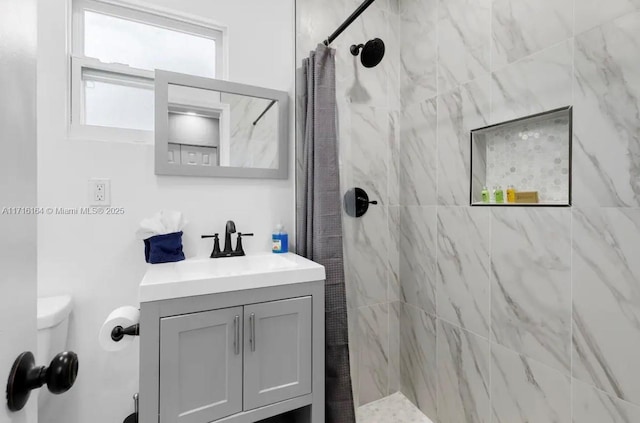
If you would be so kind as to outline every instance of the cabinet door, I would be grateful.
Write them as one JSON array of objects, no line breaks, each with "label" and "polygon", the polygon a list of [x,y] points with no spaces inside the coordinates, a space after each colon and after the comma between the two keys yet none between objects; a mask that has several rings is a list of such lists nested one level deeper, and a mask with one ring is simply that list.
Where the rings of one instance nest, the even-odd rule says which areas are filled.
[{"label": "cabinet door", "polygon": [[306,394],[311,393],[311,371],[312,359],[311,355],[312,331],[311,321],[312,311],[312,303],[311,296],[293,299],[245,306],[245,358],[244,381],[244,409],[249,410]]},{"label": "cabinet door", "polygon": [[207,423],[242,411],[242,325],[243,307],[232,308],[165,318],[160,319],[160,423]]}]

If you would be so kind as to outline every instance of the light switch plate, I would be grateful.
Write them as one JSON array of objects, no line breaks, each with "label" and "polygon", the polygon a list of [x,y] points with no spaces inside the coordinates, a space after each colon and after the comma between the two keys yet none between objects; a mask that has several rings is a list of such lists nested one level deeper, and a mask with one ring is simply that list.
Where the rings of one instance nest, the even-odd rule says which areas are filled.
[{"label": "light switch plate", "polygon": [[111,202],[111,198],[110,179],[98,178],[91,178],[89,181],[89,206],[109,206]]}]

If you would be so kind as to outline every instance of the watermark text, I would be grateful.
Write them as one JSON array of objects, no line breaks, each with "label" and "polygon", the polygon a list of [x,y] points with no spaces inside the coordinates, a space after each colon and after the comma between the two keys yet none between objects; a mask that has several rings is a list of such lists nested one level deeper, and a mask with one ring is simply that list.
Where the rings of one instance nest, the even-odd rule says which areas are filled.
[{"label": "watermark text", "polygon": [[0,215],[124,215],[126,212],[123,207],[2,207],[0,211]]}]

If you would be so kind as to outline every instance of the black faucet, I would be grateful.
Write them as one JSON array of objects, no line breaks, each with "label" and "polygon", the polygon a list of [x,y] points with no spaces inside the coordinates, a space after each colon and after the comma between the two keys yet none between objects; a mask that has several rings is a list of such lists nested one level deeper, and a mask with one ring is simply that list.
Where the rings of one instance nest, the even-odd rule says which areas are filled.
[{"label": "black faucet", "polygon": [[236,227],[234,222],[230,220],[226,222],[225,235],[224,253],[230,253],[234,250],[232,250],[231,241],[231,234],[236,233]]},{"label": "black faucet", "polygon": [[226,222],[225,233],[225,239],[224,250],[220,251],[220,245],[219,234],[217,233],[213,235],[202,235],[201,238],[214,238],[214,246],[210,258],[235,257],[246,255],[243,249],[242,238],[244,236],[253,236],[253,233],[238,233],[236,247],[234,250],[232,246],[231,234],[236,233],[236,225],[232,220]]}]

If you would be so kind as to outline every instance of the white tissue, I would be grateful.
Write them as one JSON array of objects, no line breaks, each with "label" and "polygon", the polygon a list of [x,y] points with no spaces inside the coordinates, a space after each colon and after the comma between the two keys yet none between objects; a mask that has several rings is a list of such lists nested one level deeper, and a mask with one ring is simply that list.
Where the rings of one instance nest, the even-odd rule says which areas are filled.
[{"label": "white tissue", "polygon": [[143,219],[140,223],[140,227],[137,232],[138,238],[144,240],[154,236],[168,234],[182,231],[187,222],[182,213],[177,211],[162,211],[157,213],[152,217]]},{"label": "white tissue", "polygon": [[135,337],[131,336],[124,336],[121,341],[115,342],[111,337],[112,330],[117,326],[121,326],[125,328],[139,323],[139,319],[140,315],[139,311],[136,307],[126,306],[114,310],[106,319],[101,328],[98,339],[100,345],[105,351],[114,352],[123,350],[133,343]]}]

